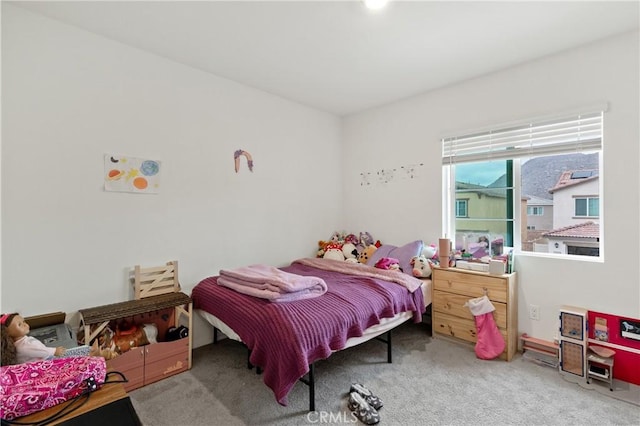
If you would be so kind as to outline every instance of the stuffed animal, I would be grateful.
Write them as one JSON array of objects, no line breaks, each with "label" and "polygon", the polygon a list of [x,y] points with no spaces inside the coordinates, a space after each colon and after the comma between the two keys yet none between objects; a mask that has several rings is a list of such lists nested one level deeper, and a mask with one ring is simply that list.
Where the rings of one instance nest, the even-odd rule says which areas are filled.
[{"label": "stuffed animal", "polygon": [[430,277],[432,272],[431,265],[431,261],[423,255],[419,256],[415,256],[411,259],[410,263],[412,267],[412,276],[419,278],[426,278]]},{"label": "stuffed animal", "polygon": [[384,257],[383,257],[376,262],[375,267],[380,269],[389,270],[395,270],[402,271],[399,264],[399,260],[394,258]]},{"label": "stuffed animal", "polygon": [[366,247],[359,253],[358,257],[358,261],[361,263],[366,264],[369,259],[377,249],[378,248],[374,245],[370,245]]},{"label": "stuffed animal", "polygon": [[316,255],[316,257],[321,258],[323,257],[326,251],[326,248],[329,243],[328,241],[320,240],[318,242],[318,249]]},{"label": "stuffed animal", "polygon": [[333,233],[331,237],[330,242],[336,243],[340,243],[340,244],[344,242],[346,236],[344,232],[339,232],[337,231]]},{"label": "stuffed animal", "polygon": [[374,242],[373,238],[369,232],[360,232],[360,245],[363,249],[369,246],[374,244]]},{"label": "stuffed animal", "polygon": [[423,246],[422,255],[428,259],[434,260],[437,259],[437,250],[436,245],[432,244],[430,245],[425,245]]},{"label": "stuffed animal", "polygon": [[359,242],[359,238],[354,234],[350,234],[345,237],[344,241],[345,245],[346,243],[350,243],[354,245],[354,246],[358,244]]},{"label": "stuffed animal", "polygon": [[342,251],[342,244],[338,243],[330,242],[326,247],[325,252],[323,256],[324,259],[331,259],[335,260],[344,261],[345,259],[344,255]]},{"label": "stuffed animal", "polygon": [[342,247],[342,252],[346,260],[352,259],[356,259],[358,254],[356,247],[353,243],[344,243]]}]

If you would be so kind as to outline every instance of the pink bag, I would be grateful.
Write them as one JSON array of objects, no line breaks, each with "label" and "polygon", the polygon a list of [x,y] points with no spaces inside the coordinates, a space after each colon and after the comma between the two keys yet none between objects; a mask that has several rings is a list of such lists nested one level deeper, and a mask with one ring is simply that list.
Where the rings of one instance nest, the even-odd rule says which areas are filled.
[{"label": "pink bag", "polygon": [[103,357],[67,357],[0,367],[0,419],[9,420],[24,416],[54,406],[88,391],[88,387],[104,384],[106,375],[106,363]]},{"label": "pink bag", "polygon": [[496,324],[492,312],[496,309],[486,295],[479,298],[469,300],[465,305],[470,309],[475,318],[477,342],[476,341],[475,352],[478,358],[487,360],[496,358],[505,350],[505,341]]}]

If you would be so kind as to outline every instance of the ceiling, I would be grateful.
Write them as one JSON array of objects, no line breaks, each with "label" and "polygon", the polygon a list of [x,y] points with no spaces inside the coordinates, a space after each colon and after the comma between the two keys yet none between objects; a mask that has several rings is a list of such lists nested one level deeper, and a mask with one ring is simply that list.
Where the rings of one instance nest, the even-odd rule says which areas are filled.
[{"label": "ceiling", "polygon": [[518,2],[392,1],[383,11],[373,12],[365,9],[361,1],[209,1],[9,2],[18,6],[207,72],[340,116],[354,113],[505,68],[621,33],[639,29],[639,1],[548,1]]}]

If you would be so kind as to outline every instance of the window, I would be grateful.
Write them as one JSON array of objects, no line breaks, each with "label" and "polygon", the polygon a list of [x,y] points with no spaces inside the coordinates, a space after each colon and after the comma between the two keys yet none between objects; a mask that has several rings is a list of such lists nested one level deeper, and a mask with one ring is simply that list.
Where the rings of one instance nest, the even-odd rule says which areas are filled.
[{"label": "window", "polygon": [[595,197],[585,197],[583,198],[575,198],[575,216],[580,217],[599,217],[599,198]]},{"label": "window", "polygon": [[444,192],[444,235],[455,235],[455,248],[477,257],[502,254],[502,247],[513,247],[516,252],[532,252],[578,256],[602,256],[601,228],[599,222],[602,181],[600,173],[604,108],[595,112],[572,114],[558,118],[533,120],[527,122],[443,139],[443,169],[447,178]]},{"label": "window", "polygon": [[456,217],[466,217],[468,216],[467,209],[467,204],[468,200],[456,199]]},{"label": "window", "polygon": [[544,207],[540,206],[527,206],[527,215],[532,216],[540,216],[544,215]]}]

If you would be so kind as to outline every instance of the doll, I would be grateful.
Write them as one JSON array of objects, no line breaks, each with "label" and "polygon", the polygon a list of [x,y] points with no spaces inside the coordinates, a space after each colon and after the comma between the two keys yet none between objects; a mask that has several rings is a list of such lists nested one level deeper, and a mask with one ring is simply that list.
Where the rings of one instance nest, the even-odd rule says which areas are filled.
[{"label": "doll", "polygon": [[63,356],[66,350],[64,347],[51,348],[46,346],[40,341],[34,337],[28,335],[30,327],[18,313],[4,314],[0,317],[0,327],[2,346],[1,365],[8,365],[48,359],[55,357]]}]

